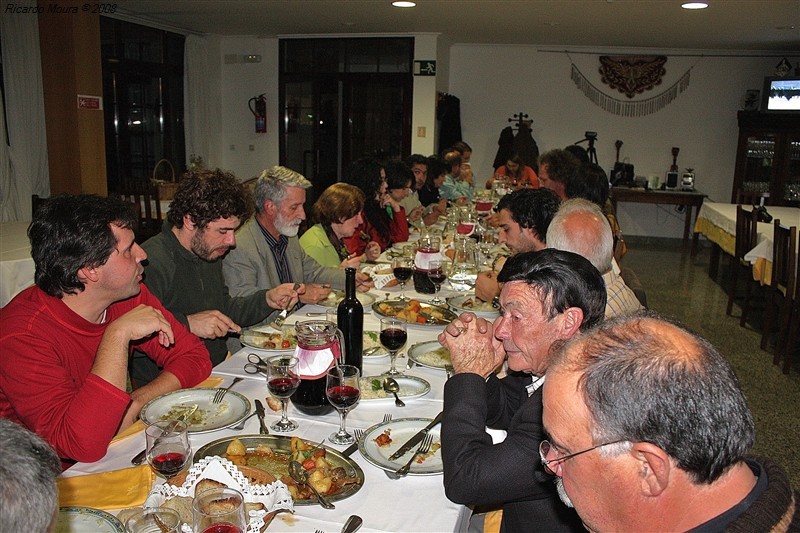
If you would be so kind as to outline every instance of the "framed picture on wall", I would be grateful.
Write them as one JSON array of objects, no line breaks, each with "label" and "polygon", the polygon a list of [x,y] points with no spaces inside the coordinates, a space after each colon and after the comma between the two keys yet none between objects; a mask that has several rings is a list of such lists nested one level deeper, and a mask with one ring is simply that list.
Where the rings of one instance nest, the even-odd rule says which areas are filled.
[{"label": "framed picture on wall", "polygon": [[760,90],[751,89],[746,91],[744,98],[743,105],[743,109],[749,111],[757,111],[759,107],[760,101]]}]

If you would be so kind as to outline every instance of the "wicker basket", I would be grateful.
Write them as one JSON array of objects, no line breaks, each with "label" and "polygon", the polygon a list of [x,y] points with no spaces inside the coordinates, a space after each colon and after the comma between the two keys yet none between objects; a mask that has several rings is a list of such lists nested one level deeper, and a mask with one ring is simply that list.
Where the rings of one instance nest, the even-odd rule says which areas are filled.
[{"label": "wicker basket", "polygon": [[[153,170],[153,176],[151,182],[157,186],[160,200],[173,200],[177,187],[177,183],[175,177],[175,173],[174,166],[166,159],[161,159],[156,164]],[[169,168],[170,172],[170,179],[169,181],[158,178],[158,169],[162,164],[166,164]]]}]

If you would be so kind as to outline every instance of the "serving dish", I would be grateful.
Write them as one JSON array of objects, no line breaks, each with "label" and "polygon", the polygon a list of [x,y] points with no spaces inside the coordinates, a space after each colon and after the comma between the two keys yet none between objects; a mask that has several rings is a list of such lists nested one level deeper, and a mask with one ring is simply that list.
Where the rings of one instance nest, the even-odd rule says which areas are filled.
[{"label": "serving dish", "polygon": [[[445,307],[435,305],[417,300],[386,299],[375,302],[372,306],[373,311],[380,316],[398,318],[414,325],[440,327],[447,325],[453,320],[457,318],[457,314]],[[416,302],[419,306],[419,311],[414,314],[409,314],[411,302]]]}]

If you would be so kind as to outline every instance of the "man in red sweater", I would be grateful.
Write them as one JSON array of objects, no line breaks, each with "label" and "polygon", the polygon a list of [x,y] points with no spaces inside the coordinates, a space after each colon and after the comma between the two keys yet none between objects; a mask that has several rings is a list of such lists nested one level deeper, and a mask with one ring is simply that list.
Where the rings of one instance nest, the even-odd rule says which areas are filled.
[{"label": "man in red sweater", "polygon": [[[134,217],[129,205],[116,198],[62,195],[51,199],[37,211],[28,230],[36,269],[34,286],[23,291],[0,311],[0,416],[21,423],[48,441],[61,458],[64,468],[77,461],[92,462],[103,457],[113,436],[134,422],[144,404],[158,395],[197,384],[209,375],[211,367],[206,347],[168,312],[141,283],[145,253],[134,240]],[[133,346],[149,355],[163,370],[155,380],[131,393],[126,393],[128,356]]]}]

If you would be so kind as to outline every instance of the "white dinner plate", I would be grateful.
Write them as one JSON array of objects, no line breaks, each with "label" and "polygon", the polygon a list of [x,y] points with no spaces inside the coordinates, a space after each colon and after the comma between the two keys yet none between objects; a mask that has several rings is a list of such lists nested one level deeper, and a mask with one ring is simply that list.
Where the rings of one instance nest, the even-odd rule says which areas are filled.
[{"label": "white dinner plate", "polygon": [[388,357],[389,354],[387,350],[381,346],[379,338],[379,332],[377,331],[367,330],[363,332],[363,350],[365,351],[368,349],[377,347],[378,349],[374,352],[368,355],[363,357],[368,360],[374,360]]},{"label": "white dinner plate", "polygon": [[478,300],[474,294],[468,294],[447,298],[446,300],[449,306],[460,314],[464,312],[471,312],[481,317],[494,319],[498,317],[500,313],[499,309],[493,307],[491,302],[485,302]]},{"label": "white dinner plate", "polygon": [[[389,471],[395,471],[404,465],[411,457],[418,445],[396,460],[388,460],[391,455],[418,432],[430,423],[433,419],[417,418],[403,418],[377,424],[366,430],[363,437],[359,442],[359,450],[366,460],[379,468]],[[437,475],[443,473],[443,465],[440,448],[420,464],[414,461],[409,469],[409,475]],[[386,447],[379,447],[374,440],[387,429],[392,442]],[[430,430],[429,434],[433,436],[434,445],[441,442],[439,424]]]},{"label": "white dinner plate", "polygon": [[[283,352],[294,351],[297,345],[297,338],[293,335],[286,335],[267,325],[263,325],[249,328],[243,328],[240,334],[239,339],[243,345],[254,349],[277,353]],[[290,344],[289,348],[267,348],[263,346],[266,341],[278,342],[276,341],[289,340]],[[286,326],[286,330],[294,330],[293,326]]]},{"label": "white dinner plate", "polygon": [[[430,383],[423,378],[407,375],[393,377],[400,387],[398,394],[399,398],[410,399],[421,397],[429,393],[431,389]],[[394,394],[385,392],[382,387],[383,381],[386,376],[381,375],[379,376],[367,376],[361,378],[361,397],[360,401],[377,402],[384,400],[389,400],[394,401]],[[376,385],[381,387],[375,391]],[[373,395],[377,397],[367,397]]]},{"label": "white dinner plate", "polygon": [[419,365],[431,368],[443,369],[451,363],[449,350],[441,346],[438,341],[425,341],[427,342],[416,343],[409,348],[407,353],[409,358]]},{"label": "white dinner plate", "polygon": [[244,396],[233,390],[229,390],[218,405],[211,402],[218,388],[195,388],[193,389],[182,389],[159,396],[150,401],[142,408],[140,417],[146,425],[150,425],[161,420],[173,419],[185,409],[194,404],[198,405],[197,411],[190,417],[189,433],[204,433],[228,427],[236,424],[246,417],[251,409],[250,401]]},{"label": "white dinner plate", "polygon": [[[333,290],[326,299],[322,300],[316,304],[328,308],[336,308],[344,298],[344,291]],[[377,298],[370,293],[356,292],[356,297],[361,303],[366,313]]]},{"label": "white dinner plate", "polygon": [[104,511],[92,508],[84,507],[60,507],[57,520],[53,533],[124,533],[124,526],[116,517]]}]

